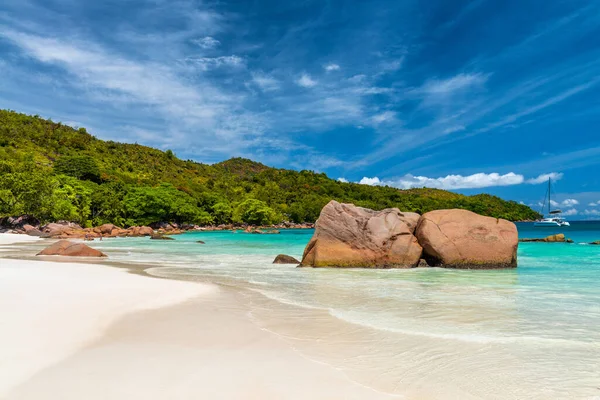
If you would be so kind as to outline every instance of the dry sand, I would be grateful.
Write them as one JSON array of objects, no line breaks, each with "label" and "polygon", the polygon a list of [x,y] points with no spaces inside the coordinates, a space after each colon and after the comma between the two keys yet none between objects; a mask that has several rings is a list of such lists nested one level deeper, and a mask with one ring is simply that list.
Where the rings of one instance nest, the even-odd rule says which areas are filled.
[{"label": "dry sand", "polygon": [[[125,270],[102,265],[5,259],[0,260],[0,399],[42,399],[148,399],[382,399],[393,398],[352,382],[342,373],[328,366],[309,361],[276,336],[257,327],[248,316],[239,293],[212,285],[166,280],[130,274]],[[0,234],[0,249],[29,237]]]}]

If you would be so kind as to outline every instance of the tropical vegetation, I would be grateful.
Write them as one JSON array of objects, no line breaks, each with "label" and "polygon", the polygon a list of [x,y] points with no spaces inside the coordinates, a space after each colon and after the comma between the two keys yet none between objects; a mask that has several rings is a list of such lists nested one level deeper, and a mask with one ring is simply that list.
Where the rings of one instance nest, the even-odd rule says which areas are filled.
[{"label": "tropical vegetation", "polygon": [[534,219],[539,215],[527,206],[486,194],[470,196],[428,188],[404,190],[382,186],[370,186],[336,181],[321,173],[271,168],[251,160],[236,158],[212,165],[178,159],[171,150],[163,151],[141,145],[99,140],[82,128],[74,128],[57,122],[6,110],[0,110],[0,216],[31,215],[43,221],[69,220],[87,226],[111,223],[123,226],[144,225],[162,221],[205,225],[236,223],[263,225],[289,221],[298,223],[315,221],[324,205],[332,199],[374,209],[393,207],[421,213],[441,208],[464,208],[481,214],[512,220]]}]

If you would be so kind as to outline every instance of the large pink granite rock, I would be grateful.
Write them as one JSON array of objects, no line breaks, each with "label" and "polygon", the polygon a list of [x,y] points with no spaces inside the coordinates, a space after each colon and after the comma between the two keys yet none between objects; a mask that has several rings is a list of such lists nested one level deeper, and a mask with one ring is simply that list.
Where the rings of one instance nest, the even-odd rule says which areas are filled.
[{"label": "large pink granite rock", "polygon": [[420,244],[423,248],[423,256],[427,261],[429,265],[451,268],[478,269],[513,268],[517,266],[517,258],[518,236],[516,225],[506,220],[482,216],[470,211],[457,209],[437,210],[426,213],[421,218],[415,234]]},{"label": "large pink granite rock", "polygon": [[379,211],[375,211],[350,204],[341,204],[335,201],[331,201],[322,210],[319,218],[315,225],[315,233],[305,249],[301,265],[315,267],[338,267],[387,268],[409,268],[416,267],[422,254],[422,249],[413,234],[416,224],[416,215],[412,213],[407,216],[395,208]]}]

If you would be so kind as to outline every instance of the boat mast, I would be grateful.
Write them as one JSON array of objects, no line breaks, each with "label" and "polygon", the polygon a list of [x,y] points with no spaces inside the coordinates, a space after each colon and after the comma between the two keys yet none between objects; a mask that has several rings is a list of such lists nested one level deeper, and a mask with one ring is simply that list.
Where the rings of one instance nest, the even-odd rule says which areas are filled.
[{"label": "boat mast", "polygon": [[551,210],[551,178],[549,178],[548,187],[548,212],[550,216]]}]

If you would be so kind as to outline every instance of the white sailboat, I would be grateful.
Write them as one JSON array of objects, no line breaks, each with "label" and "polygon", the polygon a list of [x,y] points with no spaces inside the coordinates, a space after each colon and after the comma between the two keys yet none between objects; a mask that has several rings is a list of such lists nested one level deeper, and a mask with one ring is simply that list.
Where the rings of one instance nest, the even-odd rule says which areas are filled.
[{"label": "white sailboat", "polygon": [[[554,210],[551,209],[551,180],[549,177],[547,193],[548,195],[547,199],[548,205],[548,215],[534,223],[534,227],[566,227],[570,226],[570,223],[561,217],[562,211],[558,209]],[[546,198],[542,207],[542,212],[544,211]]]}]

